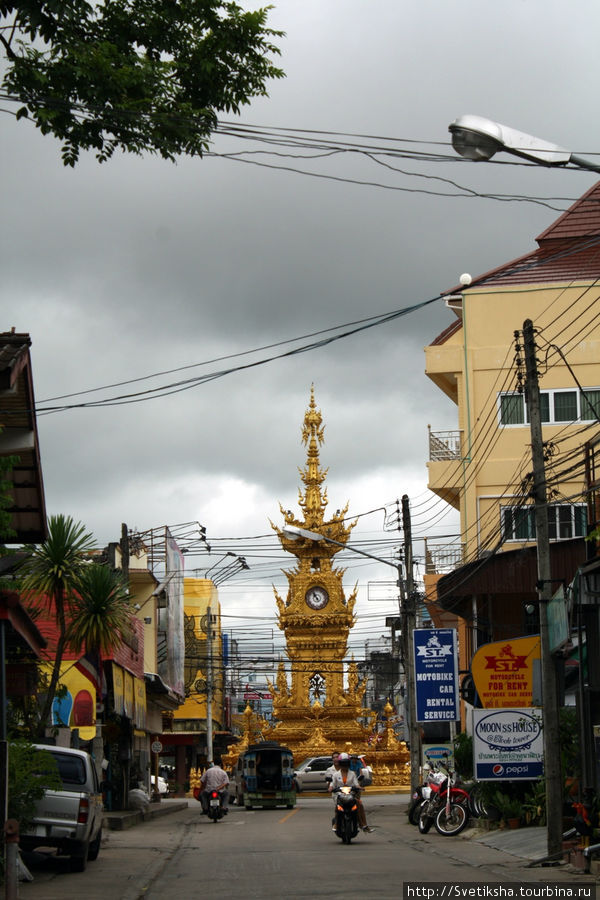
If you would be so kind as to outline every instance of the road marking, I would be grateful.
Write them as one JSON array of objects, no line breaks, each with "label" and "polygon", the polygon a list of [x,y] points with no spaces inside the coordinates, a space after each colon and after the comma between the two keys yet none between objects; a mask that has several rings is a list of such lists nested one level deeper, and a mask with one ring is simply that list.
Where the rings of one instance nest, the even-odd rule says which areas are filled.
[{"label": "road marking", "polygon": [[280,819],[278,824],[282,824],[286,822],[287,820],[298,812],[299,812],[299,808],[297,807],[287,814],[281,819]]}]

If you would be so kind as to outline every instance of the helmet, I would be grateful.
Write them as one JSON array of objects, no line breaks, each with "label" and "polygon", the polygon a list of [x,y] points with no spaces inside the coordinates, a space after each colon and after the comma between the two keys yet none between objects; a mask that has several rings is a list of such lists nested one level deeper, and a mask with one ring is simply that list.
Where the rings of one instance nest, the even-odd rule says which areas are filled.
[{"label": "helmet", "polygon": [[343,752],[339,755],[338,759],[338,763],[341,765],[349,766],[350,764],[350,757],[348,753],[344,752]]}]

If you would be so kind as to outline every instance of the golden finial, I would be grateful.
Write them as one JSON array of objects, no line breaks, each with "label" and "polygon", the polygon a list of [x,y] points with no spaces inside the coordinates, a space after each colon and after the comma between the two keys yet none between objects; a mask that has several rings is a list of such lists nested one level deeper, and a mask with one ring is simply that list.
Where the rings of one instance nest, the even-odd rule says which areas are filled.
[{"label": "golden finial", "polygon": [[306,526],[315,528],[322,525],[324,512],[327,505],[327,491],[321,491],[321,486],[327,475],[327,471],[320,468],[319,447],[324,441],[324,429],[321,411],[316,405],[314,393],[314,385],[311,385],[311,393],[309,406],[305,414],[302,432],[302,440],[307,449],[307,462],[304,469],[299,469],[301,477],[306,489],[304,493],[299,490],[299,505],[304,510]]}]

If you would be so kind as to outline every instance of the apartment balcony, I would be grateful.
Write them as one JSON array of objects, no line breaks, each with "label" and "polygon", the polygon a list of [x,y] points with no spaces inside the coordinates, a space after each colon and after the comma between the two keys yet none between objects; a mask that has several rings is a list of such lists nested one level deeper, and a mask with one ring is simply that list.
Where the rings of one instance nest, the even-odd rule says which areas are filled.
[{"label": "apartment balcony", "polygon": [[451,544],[445,543],[435,543],[430,540],[425,539],[425,570],[426,574],[445,574],[452,571],[461,566],[465,561],[465,544],[459,541]]},{"label": "apartment balcony", "polygon": [[461,460],[461,431],[449,431],[435,432],[431,431],[431,426],[428,426],[429,438],[429,461]]},{"label": "apartment balcony", "polygon": [[460,431],[432,431],[428,425],[429,439],[429,459],[428,466],[429,476],[428,485],[431,491],[458,510],[461,479],[462,459],[462,435]]}]

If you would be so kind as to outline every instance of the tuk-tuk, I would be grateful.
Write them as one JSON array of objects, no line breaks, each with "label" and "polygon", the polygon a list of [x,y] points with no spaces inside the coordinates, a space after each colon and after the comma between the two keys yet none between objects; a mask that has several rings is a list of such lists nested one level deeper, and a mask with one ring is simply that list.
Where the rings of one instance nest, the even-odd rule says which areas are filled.
[{"label": "tuk-tuk", "polygon": [[266,741],[249,746],[238,761],[238,771],[241,771],[241,801],[247,810],[257,806],[270,809],[281,805],[291,809],[296,804],[296,794],[293,778],[293,754],[288,748],[282,747],[276,742]]}]

